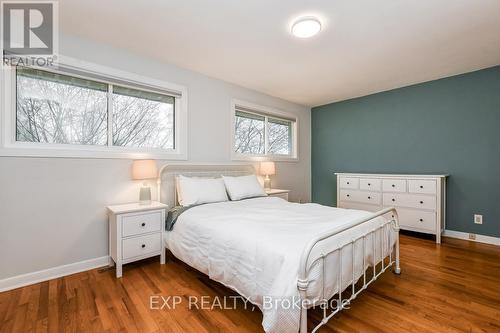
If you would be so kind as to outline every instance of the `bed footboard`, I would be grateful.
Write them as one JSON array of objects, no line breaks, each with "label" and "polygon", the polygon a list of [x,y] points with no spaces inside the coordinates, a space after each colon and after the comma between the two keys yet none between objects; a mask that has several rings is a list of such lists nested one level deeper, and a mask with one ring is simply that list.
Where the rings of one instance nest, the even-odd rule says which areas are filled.
[{"label": "bed footboard", "polygon": [[[312,265],[308,265],[313,248],[320,242],[325,240],[349,229],[353,228],[392,211],[392,219],[354,239],[336,248],[329,249],[327,253],[322,253],[321,257],[313,261],[323,260],[323,275],[322,279],[323,291],[325,282],[324,275],[326,270],[325,265],[325,257],[335,252],[339,252],[338,289],[337,307],[328,314],[325,306],[324,308],[322,321],[310,331],[314,333],[337,313],[343,309],[344,305],[356,298],[356,296],[390,267],[395,266],[393,271],[396,275],[401,273],[399,258],[399,222],[396,209],[391,207],[379,211],[357,221],[351,226],[322,235],[312,240],[305,248],[301,257],[300,267],[297,285],[302,302],[300,321],[300,333],[307,333],[307,310],[311,304],[307,304],[307,291],[309,283],[308,277],[309,269]],[[352,245],[352,273],[351,294],[347,299],[342,299],[342,251],[345,247]],[[356,290],[355,261],[356,256],[355,245],[357,241],[362,241],[363,257],[363,286]],[[367,274],[365,258],[366,250],[366,237],[373,234],[372,242],[373,250],[372,256],[373,260],[371,264],[373,271],[372,277],[367,282]],[[377,263],[375,257],[375,233],[380,230],[381,237],[380,242],[381,249],[380,256],[381,268],[378,273],[376,270]],[[393,247],[391,240],[391,232],[387,232],[388,255],[384,250],[384,246],[385,242],[382,238],[384,229],[389,225],[395,233],[396,237]],[[389,258],[388,263],[384,263],[386,258]]]}]

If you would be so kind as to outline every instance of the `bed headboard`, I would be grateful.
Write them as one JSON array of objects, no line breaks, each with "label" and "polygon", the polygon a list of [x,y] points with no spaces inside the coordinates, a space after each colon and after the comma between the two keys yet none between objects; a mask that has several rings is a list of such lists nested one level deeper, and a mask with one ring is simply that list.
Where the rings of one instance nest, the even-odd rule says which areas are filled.
[{"label": "bed headboard", "polygon": [[167,204],[170,208],[177,205],[177,194],[176,190],[175,177],[179,175],[183,175],[189,177],[214,177],[214,178],[223,176],[240,176],[254,174],[256,173],[253,165],[247,164],[243,165],[167,165],[161,168],[158,181],[158,196],[161,202]]}]

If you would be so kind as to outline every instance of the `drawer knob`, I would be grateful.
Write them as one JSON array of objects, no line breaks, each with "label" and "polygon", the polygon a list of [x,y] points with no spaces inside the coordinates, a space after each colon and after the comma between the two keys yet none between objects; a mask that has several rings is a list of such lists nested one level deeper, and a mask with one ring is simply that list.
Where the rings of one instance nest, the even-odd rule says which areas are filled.
[{"label": "drawer knob", "polygon": [[394,188],[395,186],[395,184],[390,185]]},{"label": "drawer knob", "polygon": [[143,243],[141,247],[144,248],[147,246],[144,244]]},{"label": "drawer knob", "polygon": [[423,189],[424,188],[423,185],[420,185],[420,188]]},{"label": "drawer knob", "polygon": [[423,222],[423,219],[421,218],[418,220],[421,222]]},{"label": "drawer knob", "polygon": [[371,186],[371,183],[368,183],[368,186]]},{"label": "drawer knob", "polygon": [[143,223],[141,225],[142,227],[146,227],[144,226],[147,224]]},{"label": "drawer knob", "polygon": [[348,186],[350,183],[351,182],[347,182]]},{"label": "drawer knob", "polygon": [[368,195],[368,199],[371,199],[370,195],[369,197]]},{"label": "drawer knob", "polygon": [[347,193],[347,197],[350,197],[349,193],[348,195]]},{"label": "drawer knob", "polygon": [[392,218],[394,218],[394,215],[391,215]]},{"label": "drawer knob", "polygon": [[420,204],[423,204],[425,202],[421,201],[420,200]]},{"label": "drawer knob", "polygon": [[395,199],[393,197],[392,201],[395,202]]}]

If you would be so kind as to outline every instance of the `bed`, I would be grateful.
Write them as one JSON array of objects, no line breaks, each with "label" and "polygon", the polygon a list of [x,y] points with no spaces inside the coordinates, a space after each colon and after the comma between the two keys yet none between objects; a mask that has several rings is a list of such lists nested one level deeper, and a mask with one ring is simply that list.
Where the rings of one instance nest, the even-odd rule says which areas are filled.
[{"label": "bed", "polygon": [[[296,332],[307,333],[307,310],[314,306],[324,306],[323,320],[311,330],[315,332],[388,268],[394,266],[394,272],[400,274],[397,212],[391,207],[375,213],[356,210],[341,209],[314,204],[304,204],[292,203],[277,197],[260,197],[248,199],[207,204],[190,208],[180,215],[173,229],[165,233],[165,245],[177,258],[237,292],[259,307],[263,313],[263,329],[269,333]],[[176,202],[175,177],[179,175],[209,177],[244,175],[254,173],[253,166],[243,165],[239,166],[166,166],[160,174],[158,190],[162,201],[172,207]]]}]

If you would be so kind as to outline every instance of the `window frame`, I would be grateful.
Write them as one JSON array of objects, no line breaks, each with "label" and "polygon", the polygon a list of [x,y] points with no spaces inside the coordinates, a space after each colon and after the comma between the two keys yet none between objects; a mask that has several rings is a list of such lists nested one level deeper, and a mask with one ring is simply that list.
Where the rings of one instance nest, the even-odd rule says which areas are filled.
[{"label": "window frame", "polygon": [[[144,158],[178,160],[187,160],[187,96],[187,89],[182,86],[104,66],[78,60],[69,57],[59,56],[60,67],[71,68],[84,73],[84,75],[77,74],[56,68],[34,67],[41,70],[104,83],[108,85],[107,102],[107,125],[108,129],[107,144],[101,145],[55,144],[50,143],[28,142],[16,141],[17,95],[16,68],[4,66],[0,78],[0,90],[2,103],[1,110],[0,156],[45,157],[94,158],[123,158],[140,159]],[[174,96],[174,149],[169,149],[138,147],[116,146],[112,145],[112,124],[113,110],[111,94],[113,85],[139,90],[169,95],[168,91],[174,91],[179,93],[180,97]],[[98,75],[99,80],[92,76]],[[151,86],[151,90],[146,89]]]},{"label": "window frame", "polygon": [[[231,122],[230,140],[231,144],[231,159],[234,161],[299,161],[299,156],[298,151],[299,121],[298,117],[294,114],[273,108],[256,104],[250,102],[234,99],[231,102],[230,112]],[[265,117],[264,126],[265,135],[264,154],[259,154],[239,153],[235,151],[235,134],[236,110],[238,106],[249,110],[248,113],[253,113],[257,115]],[[291,154],[287,155],[281,154],[271,154],[267,153],[268,147],[268,117],[292,121],[291,129],[292,131],[292,148]]]}]

